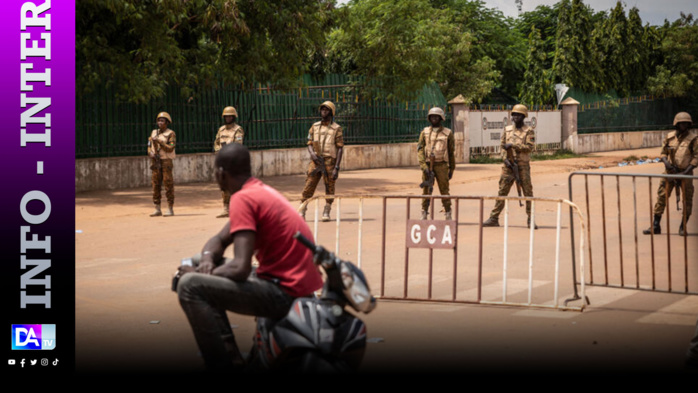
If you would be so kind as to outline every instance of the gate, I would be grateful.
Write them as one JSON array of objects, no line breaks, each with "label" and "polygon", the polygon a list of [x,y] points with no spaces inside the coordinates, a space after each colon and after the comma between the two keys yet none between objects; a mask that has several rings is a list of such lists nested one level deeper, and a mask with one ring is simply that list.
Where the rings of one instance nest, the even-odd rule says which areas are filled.
[{"label": "gate", "polygon": [[[587,282],[583,279],[575,280],[576,284],[694,295],[698,295],[698,244],[695,240],[695,226],[689,227],[684,214],[686,210],[685,182],[696,180],[698,176],[599,172],[574,172],[568,177],[569,201],[576,197],[586,214],[587,222],[587,246],[588,263]],[[676,200],[676,187],[671,197],[667,192],[661,226],[662,234],[641,234],[642,229],[652,227],[657,188],[664,179],[669,182],[682,180],[680,189],[681,201]],[[573,188],[573,178],[583,178],[583,190],[575,192]],[[677,235],[678,226],[683,222],[685,230],[683,235]],[[572,246],[572,263],[575,264],[575,250]],[[574,226],[570,233],[574,245]],[[590,188],[590,178],[595,179]]]},{"label": "gate", "polygon": [[[299,207],[310,206],[311,225],[317,244],[334,244],[334,251],[339,257],[354,261],[365,272],[379,298],[395,300],[482,304],[549,308],[582,311],[586,304],[573,305],[569,302],[585,299],[583,279],[580,294],[575,283],[574,265],[562,262],[560,256],[572,245],[562,241],[564,232],[576,225],[585,228],[583,215],[576,205],[563,199],[505,196],[427,196],[431,219],[421,220],[412,217],[425,197],[412,195],[335,195],[331,222],[319,222],[320,204],[324,196],[314,196]],[[483,228],[485,201],[499,200],[504,200],[503,226],[498,228]],[[539,230],[526,227],[526,213],[512,215],[511,200],[522,202],[530,201],[532,218],[539,226]],[[453,220],[439,219],[434,205],[444,198],[452,201]],[[579,275],[584,276],[585,230],[579,234]],[[568,223],[561,212],[564,205],[573,212]],[[376,282],[381,286],[375,290]]]}]

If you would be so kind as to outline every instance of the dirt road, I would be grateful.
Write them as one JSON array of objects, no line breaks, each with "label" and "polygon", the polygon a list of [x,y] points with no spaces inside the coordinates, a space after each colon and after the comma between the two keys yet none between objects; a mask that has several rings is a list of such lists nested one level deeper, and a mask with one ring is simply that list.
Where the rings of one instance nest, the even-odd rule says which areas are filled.
[{"label": "dirt road", "polygon": [[[375,312],[361,317],[367,322],[370,340],[361,372],[365,374],[399,372],[460,372],[643,371],[681,371],[683,355],[698,317],[698,296],[600,287],[586,287],[591,303],[584,312],[548,310],[514,307],[381,300]],[[198,251],[208,238],[222,227],[224,220],[213,218],[220,210],[220,194],[213,182],[176,185],[175,218],[149,218],[152,207],[149,188],[80,193],[76,195],[76,369],[85,372],[118,372],[197,371],[203,368],[191,331],[170,288],[170,280],[180,259]],[[400,294],[403,289],[404,231],[404,202],[389,209],[395,212],[389,222],[387,277],[380,277],[379,205],[366,203],[361,261],[375,293],[382,289],[391,294]],[[662,173],[661,163],[619,168],[616,164],[630,155],[656,157],[658,148],[594,154],[585,158],[535,162],[531,165],[535,196],[567,199],[569,173],[575,170],[624,171],[631,173]],[[337,185],[337,194],[419,195],[417,167],[341,172]],[[479,210],[476,203],[459,205],[458,298],[467,298],[473,291],[476,257],[475,240]],[[555,253],[555,206],[537,206],[536,262],[536,298],[550,298],[552,261]],[[495,195],[501,166],[460,164],[451,184],[451,195]],[[523,209],[512,203],[509,236],[510,279],[515,283],[526,282],[529,233]],[[483,296],[501,297],[502,228],[487,228],[483,240]],[[357,206],[347,203],[338,207],[342,210],[340,256],[356,262],[358,255],[356,230],[359,222]],[[423,296],[428,287],[425,252],[410,251],[409,295]],[[435,254],[433,296],[447,299],[451,295],[451,254]],[[262,178],[297,204],[304,176]],[[237,339],[243,352],[251,345],[254,318],[230,315]],[[572,293],[569,244],[563,243],[560,300]],[[688,250],[690,261],[687,276],[694,286],[697,279],[695,246],[698,227],[696,220],[689,222]],[[319,223],[318,242],[335,249],[336,223]],[[626,237],[636,225],[635,217],[624,213],[619,222],[609,221],[609,228],[621,228]],[[605,251],[606,260],[617,264],[618,248],[632,247],[631,241],[617,247],[612,239]],[[592,243],[595,274],[602,270],[599,245]],[[516,284],[509,288],[513,299],[526,296]],[[684,247],[672,227],[672,247]],[[674,253],[674,268],[680,266],[683,248]],[[657,238],[657,252],[666,245],[666,236]],[[417,217],[419,200],[413,200],[411,217]],[[486,218],[494,202],[486,200],[483,211]],[[562,229],[570,230],[566,209]],[[640,223],[644,229],[647,213],[643,209]],[[609,271],[611,281],[619,274],[617,269]],[[678,274],[673,283],[681,283],[684,277]],[[597,223],[593,222],[594,233],[601,232]],[[618,217],[609,208],[608,216]],[[618,188],[632,187],[624,182]],[[676,273],[663,273],[664,278]]]}]

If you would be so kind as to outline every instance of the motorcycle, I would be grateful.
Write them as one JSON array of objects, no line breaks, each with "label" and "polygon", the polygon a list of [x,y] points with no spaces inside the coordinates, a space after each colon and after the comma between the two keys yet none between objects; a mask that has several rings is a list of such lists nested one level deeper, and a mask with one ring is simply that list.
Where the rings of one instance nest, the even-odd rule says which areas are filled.
[{"label": "motorcycle", "polygon": [[357,317],[345,309],[349,306],[358,312],[369,313],[376,307],[376,299],[371,295],[367,280],[362,271],[351,262],[342,260],[321,246],[314,244],[298,232],[293,236],[313,252],[314,263],[324,269],[326,277],[320,297],[296,298],[287,315],[280,320],[258,317],[252,349],[247,360],[249,371],[311,372],[316,373],[352,372],[357,371],[364,354],[366,345],[366,325]]},{"label": "motorcycle", "polygon": [[[253,345],[247,357],[245,371],[250,373],[265,372],[298,373],[344,373],[357,371],[364,355],[366,344],[366,326],[363,321],[353,314],[347,311],[347,305],[358,312],[369,313],[376,307],[376,300],[371,294],[366,277],[360,269],[350,262],[342,260],[321,246],[314,244],[299,232],[293,236],[313,252],[313,262],[324,270],[326,276],[320,296],[298,298],[294,300],[286,316],[280,319],[257,317]],[[200,259],[200,254],[194,257],[183,259],[182,265],[197,266]],[[179,274],[176,272],[171,288],[176,291]]]}]

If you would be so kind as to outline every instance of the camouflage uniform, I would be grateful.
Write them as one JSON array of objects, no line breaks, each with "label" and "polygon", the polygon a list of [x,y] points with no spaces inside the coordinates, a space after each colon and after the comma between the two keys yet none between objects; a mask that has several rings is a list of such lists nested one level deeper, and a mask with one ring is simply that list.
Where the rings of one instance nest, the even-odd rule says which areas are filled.
[{"label": "camouflage uniform", "polygon": [[[218,152],[225,144],[234,143],[243,144],[244,135],[244,131],[240,125],[234,123],[224,125],[219,128],[214,143],[214,152]],[[224,211],[217,217],[226,217],[227,215],[230,198],[231,195],[226,191],[221,191],[223,201]]]},{"label": "camouflage uniform", "polygon": [[176,134],[173,130],[168,128],[162,132],[158,129],[151,131],[151,137],[156,138],[161,144],[153,146],[149,140],[148,147],[148,153],[159,155],[162,169],[158,169],[156,159],[151,157],[151,166],[152,174],[151,178],[153,190],[153,202],[156,206],[161,204],[161,187],[164,185],[166,192],[166,198],[169,206],[174,206],[174,200],[173,160],[175,157]]},{"label": "camouflage uniform", "polygon": [[[524,196],[533,196],[533,191],[530,173],[530,157],[531,153],[535,148],[535,131],[530,127],[525,125],[521,128],[517,128],[514,124],[505,127],[501,140],[500,147],[505,159],[507,151],[503,148],[506,143],[511,143],[514,154],[514,159],[518,165],[522,191]],[[510,168],[504,165],[500,176],[498,196],[507,196],[515,182],[514,174]],[[502,200],[497,200],[495,206],[489,217],[497,220],[506,203]],[[531,208],[531,204],[528,200],[526,203],[526,211],[530,222]]]},{"label": "camouflage uniform", "polygon": [[[449,129],[442,126],[437,128],[430,126],[423,129],[420,134],[417,147],[419,164],[422,171],[422,179],[424,182],[427,178],[425,171],[429,169],[430,163],[429,156],[433,153],[435,158],[433,170],[435,177],[435,181],[438,185],[439,191],[441,195],[450,195],[449,184],[449,172],[454,171],[456,166],[455,153],[455,138],[453,132]],[[441,202],[445,212],[451,212],[451,200],[444,198]],[[422,212],[427,211],[430,203],[429,199],[422,200]],[[429,187],[423,187],[422,191],[422,195],[429,195]]]},{"label": "camouflage uniform", "polygon": [[[661,153],[661,157],[666,158],[670,164],[676,166],[679,172],[684,171],[689,165],[698,166],[698,136],[690,131],[686,132],[682,137],[678,137],[676,130],[668,134],[663,143]],[[671,193],[675,185],[673,181],[667,182],[667,179],[662,179],[659,186],[657,200],[654,207],[654,215],[661,215],[665,212],[667,198]],[[694,190],[694,186],[691,181],[684,182],[685,194],[683,198],[685,205],[685,214],[688,220],[692,212],[692,205]],[[668,173],[665,169],[664,173]]]},{"label": "camouflage uniform", "polygon": [[[301,203],[312,197],[321,178],[324,179],[326,195],[334,195],[336,180],[331,177],[337,161],[337,151],[344,146],[343,135],[341,126],[334,122],[326,123],[320,121],[313,124],[309,131],[307,145],[312,146],[316,155],[324,161],[325,168],[328,176],[324,177],[321,171],[312,176],[312,172],[317,168],[317,164],[312,160],[308,167],[306,180],[302,195]],[[326,198],[327,205],[331,205],[334,199],[332,198]]]},{"label": "camouflage uniform", "polygon": [[[689,129],[694,125],[690,115],[686,112],[678,112],[674,118],[674,126],[676,130],[669,133],[662,144],[661,159],[666,169],[664,173],[681,174],[692,174],[694,169],[698,164],[698,137]],[[662,179],[657,190],[657,201],[654,206],[654,215],[652,226],[641,232],[646,235],[663,233],[660,222],[669,197],[673,188],[683,183],[685,207],[679,228],[679,235],[685,235],[684,224],[687,223],[693,209],[693,181],[679,181],[677,185],[676,180]]]}]

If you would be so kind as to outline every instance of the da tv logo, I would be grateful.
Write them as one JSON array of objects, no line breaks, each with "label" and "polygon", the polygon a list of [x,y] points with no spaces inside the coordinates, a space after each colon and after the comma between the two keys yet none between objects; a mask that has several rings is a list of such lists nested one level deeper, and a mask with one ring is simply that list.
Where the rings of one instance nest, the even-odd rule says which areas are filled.
[{"label": "da tv logo", "polygon": [[52,324],[20,324],[16,325],[12,324],[12,350],[53,350],[56,345],[56,325]]}]

